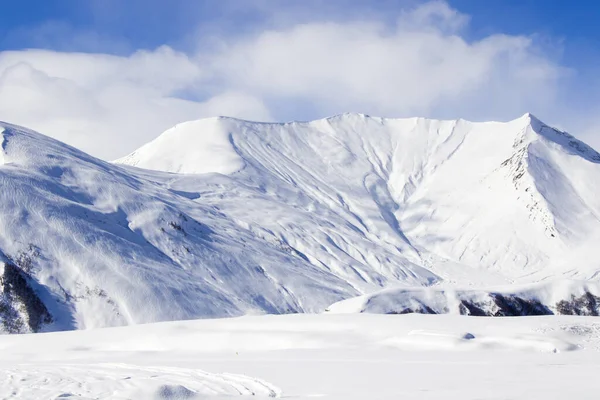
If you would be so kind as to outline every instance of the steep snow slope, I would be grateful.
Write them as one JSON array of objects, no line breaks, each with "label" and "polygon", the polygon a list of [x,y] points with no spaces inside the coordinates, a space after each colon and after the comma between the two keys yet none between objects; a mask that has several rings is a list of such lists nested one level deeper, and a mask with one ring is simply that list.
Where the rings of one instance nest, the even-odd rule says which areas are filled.
[{"label": "steep snow slope", "polygon": [[85,328],[156,321],[262,313],[318,312],[337,301],[391,287],[420,287],[440,284],[485,285],[538,282],[549,278],[598,279],[600,266],[592,256],[599,232],[600,201],[597,197],[600,155],[569,135],[549,128],[529,114],[508,123],[375,118],[357,114],[346,114],[307,123],[268,124],[216,118],[181,124],[120,161],[121,166],[103,162],[39,134],[4,123],[0,137],[0,249],[5,265],[0,283],[0,328],[10,332],[46,329]]},{"label": "steep snow slope", "polygon": [[[596,194],[600,188],[600,154],[567,134],[548,127],[529,114],[508,123],[428,120],[420,118],[402,119],[382,119],[359,114],[345,114],[334,117],[305,123],[267,124],[220,118],[182,124],[118,162],[163,171],[220,172],[214,165],[228,165],[234,153],[239,157],[229,176],[181,175],[161,176],[160,182],[188,194],[199,203],[217,205],[240,225],[266,237],[273,236],[299,251],[315,265],[321,265],[348,280],[360,290],[372,290],[373,286],[392,284],[397,281],[421,285],[444,281],[465,284],[502,284],[516,281],[531,282],[558,276],[581,279],[596,278],[600,265],[592,255],[599,232],[600,199]],[[216,153],[206,162],[204,157],[187,157],[195,152],[194,143],[225,134],[230,140],[222,163],[215,161]],[[190,143],[191,147],[163,148],[167,139],[180,143]],[[238,171],[240,158],[245,166]]]},{"label": "steep snow slope", "polygon": [[[14,289],[12,282],[17,280],[25,291],[32,289],[49,310],[55,323],[47,329],[82,328],[212,316],[229,316],[255,312],[283,313],[321,311],[326,304],[358,293],[341,279],[282,249],[278,243],[269,243],[241,228],[215,207],[196,203],[176,193],[49,138],[19,127],[3,124],[2,139],[2,154],[4,161],[0,168],[0,252],[6,255],[4,274],[0,280],[4,295]],[[37,330],[29,322],[34,316],[25,295],[0,297],[0,330],[15,331]]]}]

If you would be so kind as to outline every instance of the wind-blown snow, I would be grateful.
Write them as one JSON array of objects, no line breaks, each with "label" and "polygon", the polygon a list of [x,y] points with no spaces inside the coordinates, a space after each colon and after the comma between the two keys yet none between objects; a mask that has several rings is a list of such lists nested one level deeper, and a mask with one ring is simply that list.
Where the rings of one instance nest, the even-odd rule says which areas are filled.
[{"label": "wind-blown snow", "polygon": [[[0,250],[21,272],[55,320],[47,329],[87,328],[157,321],[263,313],[318,312],[338,301],[392,287],[425,287],[444,283],[466,287],[538,282],[549,279],[598,280],[600,267],[593,256],[600,233],[599,154],[568,134],[554,130],[528,114],[508,123],[375,118],[359,114],[346,114],[317,121],[271,124],[216,118],[181,124],[114,164],[103,162],[66,145],[23,128],[3,123],[0,171]],[[24,315],[23,305],[7,299],[15,313]]]},{"label": "wind-blown snow", "polygon": [[4,133],[6,151],[12,161],[0,167],[0,227],[0,249],[37,283],[38,294],[56,320],[51,329],[87,328],[199,317],[240,315],[250,313],[317,312],[328,303],[357,294],[344,280],[280,249],[277,244],[264,241],[242,228],[215,207],[198,204],[184,196],[115,166],[93,158],[70,147],[30,131],[6,124]]}]

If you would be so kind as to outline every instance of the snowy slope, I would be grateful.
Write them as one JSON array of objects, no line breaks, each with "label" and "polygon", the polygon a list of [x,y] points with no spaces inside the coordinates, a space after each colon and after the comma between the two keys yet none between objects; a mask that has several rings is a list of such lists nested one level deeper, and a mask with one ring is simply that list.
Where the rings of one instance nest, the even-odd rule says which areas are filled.
[{"label": "snowy slope", "polygon": [[179,194],[51,139],[24,129],[4,124],[2,153],[4,162],[0,167],[0,250],[10,261],[4,271],[2,283],[5,295],[10,284],[15,295],[0,297],[0,310],[21,314],[21,319],[14,317],[14,325],[37,330],[31,323],[31,306],[9,278],[10,265],[16,265],[25,279],[37,294],[54,318],[52,329],[86,328],[201,317],[241,315],[247,313],[316,312],[329,303],[357,293],[341,279],[281,249],[278,243],[266,242],[240,227],[215,207],[198,204]]},{"label": "snowy slope", "polygon": [[6,260],[2,282],[4,296],[0,296],[0,329],[7,331],[84,328],[192,318],[232,316],[253,313],[319,312],[334,302],[391,287],[424,287],[443,283],[473,286],[538,282],[551,278],[598,279],[600,266],[592,257],[599,230],[600,201],[595,196],[599,188],[600,156],[592,149],[568,135],[548,127],[529,114],[508,123],[376,118],[358,114],[346,114],[322,120],[281,124],[256,123],[227,118],[214,118],[180,124],[115,164],[103,162],[48,137],[8,124],[2,124],[0,162],[0,254]]},{"label": "snowy slope", "polygon": [[[244,166],[243,160],[232,147],[226,125],[219,123],[219,118],[209,118],[178,125],[162,134],[151,143],[123,159],[122,163],[154,170],[160,170],[178,173],[204,173],[213,172],[225,174],[236,172]],[[207,132],[211,134],[199,134],[190,136],[188,132]]]},{"label": "snowy slope", "polygon": [[[600,154],[567,134],[550,128],[529,114],[508,123],[427,120],[422,118],[402,119],[382,119],[359,114],[345,114],[308,123],[266,124],[219,118],[181,124],[119,162],[145,168],[173,172],[220,172],[220,168],[210,169],[211,165],[226,165],[230,176],[174,175],[160,181],[172,188],[186,192],[198,202],[217,205],[240,225],[259,233],[272,234],[302,253],[315,265],[322,264],[351,282],[361,291],[398,281],[422,285],[442,280],[464,284],[502,284],[516,281],[531,282],[558,276],[580,279],[596,278],[600,265],[592,256],[599,232],[600,199],[596,194],[600,188]],[[211,137],[218,136],[223,145],[227,135],[229,148],[190,160],[187,156]],[[164,147],[170,141],[189,144],[185,147]],[[428,274],[418,267],[425,267],[434,274]]]},{"label": "snowy slope", "polygon": [[474,399],[597,399],[597,373],[600,366],[600,323],[590,317],[471,318],[452,315],[435,316],[421,315],[270,315],[227,319],[175,322],[83,331],[4,336],[0,336],[0,398],[29,400],[48,399],[174,400],[189,399],[266,399],[270,398],[342,400],[389,399],[469,400]]}]

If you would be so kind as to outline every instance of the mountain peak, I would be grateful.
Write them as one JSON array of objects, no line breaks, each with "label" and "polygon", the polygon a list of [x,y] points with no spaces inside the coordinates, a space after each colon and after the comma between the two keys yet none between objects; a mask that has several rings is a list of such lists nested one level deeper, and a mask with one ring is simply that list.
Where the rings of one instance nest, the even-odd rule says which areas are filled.
[{"label": "mountain peak", "polygon": [[531,121],[539,121],[539,120],[536,116],[529,112],[527,112],[521,117],[519,118],[523,119],[527,119]]},{"label": "mountain peak", "polygon": [[[355,112],[347,112],[318,120],[305,122],[297,121],[286,123],[277,123],[255,122],[223,116],[200,119],[181,123],[166,131],[158,137],[127,156],[114,162],[143,168],[175,173],[212,173],[231,174],[244,168],[245,162],[238,153],[232,136],[235,132],[243,142],[251,132],[262,132],[256,140],[269,141],[281,134],[294,136],[294,140],[305,141],[304,135],[312,135],[318,132],[329,132],[342,141],[353,140],[368,141],[374,130],[385,130],[389,135],[398,136],[398,132],[435,129],[439,133],[461,124],[476,129],[489,129],[491,123],[466,121],[462,119],[452,120],[439,120],[427,118],[381,118]],[[495,126],[507,126],[501,130],[511,131],[511,136],[530,133],[530,141],[539,135],[564,147],[567,151],[576,153],[591,161],[598,162],[600,155],[587,145],[568,134],[549,127],[531,113],[526,113],[517,119],[504,123],[494,122]],[[365,137],[351,139],[347,137],[350,131]],[[416,138],[406,137],[402,140],[419,140]]]},{"label": "mountain peak", "polygon": [[0,252],[16,262],[39,292],[50,313],[77,327],[94,327],[174,319],[237,315],[259,311],[272,313],[318,311],[337,300],[391,286],[429,286],[446,281],[466,285],[525,283],[566,276],[578,279],[600,278],[600,270],[594,256],[600,232],[600,201],[597,196],[598,164],[586,162],[600,156],[569,135],[546,126],[530,114],[507,123],[414,118],[385,119],[352,113],[311,122],[285,123],[255,123],[224,117],[211,118],[179,124],[119,162],[172,174],[117,167],[26,129],[5,125],[1,144],[12,165],[1,165],[0,218]]},{"label": "mountain peak", "polygon": [[244,165],[243,161],[237,154],[230,140],[230,135],[227,124],[222,123],[228,121],[236,124],[236,120],[223,117],[214,117],[181,123],[168,130],[152,141],[127,156],[116,161],[118,163],[177,173],[208,173],[212,172],[225,174],[229,174],[240,170]]},{"label": "mountain peak", "polygon": [[568,153],[582,157],[588,161],[595,163],[600,163],[600,154],[589,145],[573,136],[567,132],[557,129],[546,124],[530,113],[526,113],[521,119],[526,120],[528,125],[534,133],[553,143],[558,145]]}]

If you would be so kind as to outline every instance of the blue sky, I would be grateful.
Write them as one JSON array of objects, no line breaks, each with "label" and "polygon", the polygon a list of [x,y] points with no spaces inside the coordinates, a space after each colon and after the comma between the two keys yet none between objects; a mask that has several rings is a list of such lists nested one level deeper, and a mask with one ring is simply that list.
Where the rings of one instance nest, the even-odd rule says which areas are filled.
[{"label": "blue sky", "polygon": [[[236,21],[230,28],[235,31],[265,20],[264,8],[286,9],[292,12],[301,9],[299,20],[307,17],[324,18],[318,15],[322,12],[334,13],[330,18],[358,17],[366,10],[388,16],[417,1],[379,1],[341,0],[328,2],[302,1],[259,1],[255,7],[243,1],[181,0],[151,0],[147,1],[135,0],[122,1],[114,0],[24,0],[16,2],[4,2],[0,16],[1,49],[15,49],[38,46],[42,43],[24,31],[38,29],[49,22],[63,24],[74,31],[93,32],[128,43],[133,48],[151,48],[163,44],[176,44],[199,23],[221,22],[233,17]],[[566,0],[453,0],[448,4],[472,17],[471,31],[474,37],[498,32],[512,34],[541,34],[571,43],[575,46],[590,46],[591,51],[600,38],[600,27],[596,24],[600,13],[600,6],[593,2],[577,4]],[[47,47],[60,48],[60,43],[43,43]],[[73,50],[88,51],[93,49],[75,46]]]},{"label": "blue sky", "polygon": [[[390,0],[221,1],[203,0],[24,0],[3,3],[0,15],[0,118],[32,127],[106,158],[122,155],[149,140],[174,123],[219,113],[251,119],[285,120],[317,118],[346,110],[396,117],[419,115],[438,118],[511,119],[529,111],[599,147],[600,135],[596,135],[600,79],[596,78],[600,57],[599,3],[558,0],[452,0],[448,1]],[[100,138],[116,136],[124,143],[122,150],[97,144]],[[119,99],[126,99],[129,110],[125,113]],[[71,52],[84,52],[86,56],[73,56]],[[15,96],[24,99],[15,104]]]},{"label": "blue sky", "polygon": [[[37,31],[50,23],[63,27],[65,32],[95,33],[100,37],[121,42],[111,51],[119,53],[124,49],[153,48],[163,44],[175,46],[184,46],[186,36],[196,29],[199,24],[213,25],[217,23],[228,25],[225,34],[235,34],[246,29],[255,29],[268,19],[264,9],[271,8],[280,12],[297,13],[297,20],[359,18],[365,11],[390,19],[404,7],[419,1],[385,0],[366,2],[359,0],[307,1],[262,1],[254,2],[199,0],[88,0],[23,0],[3,3],[0,18],[0,50],[19,49],[26,47],[63,48],[58,34],[46,42],[27,31]],[[589,52],[599,54],[600,28],[597,22],[600,17],[600,5],[593,2],[574,2],[563,0],[450,0],[448,4],[471,17],[470,36],[479,37],[494,33],[542,35],[549,39],[563,42],[568,57],[587,58]],[[91,46],[71,44],[65,48],[75,51],[87,51],[108,50]]]}]

